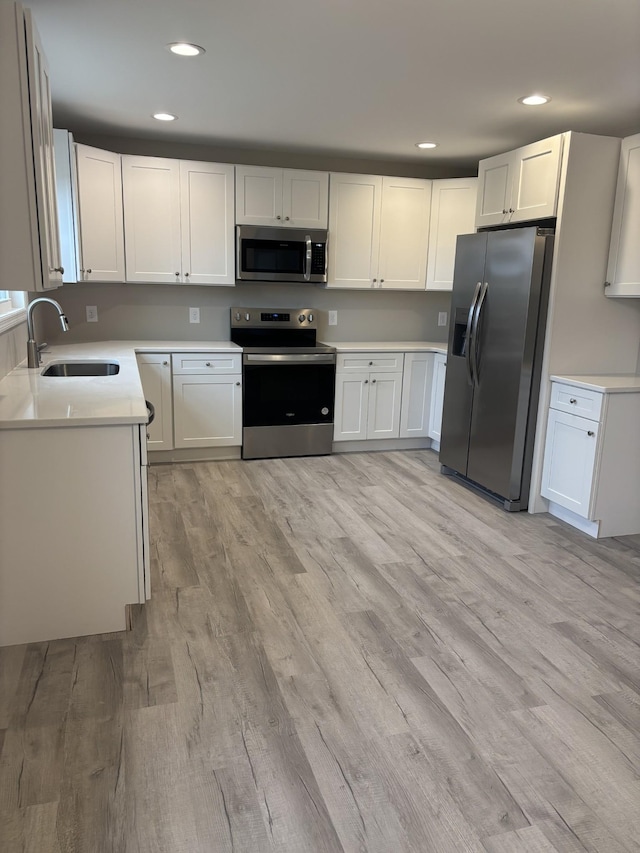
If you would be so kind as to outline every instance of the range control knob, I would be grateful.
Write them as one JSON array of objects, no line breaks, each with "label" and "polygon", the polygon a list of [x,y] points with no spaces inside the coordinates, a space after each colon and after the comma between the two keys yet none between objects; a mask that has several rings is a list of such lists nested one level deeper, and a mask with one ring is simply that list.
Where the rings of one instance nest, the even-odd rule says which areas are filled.
[{"label": "range control knob", "polygon": [[241,319],[241,314],[238,312],[236,312],[235,316],[235,320],[238,321],[242,320]]},{"label": "range control knob", "polygon": [[305,314],[300,314],[298,317],[299,322],[302,323],[304,322],[306,318]]},{"label": "range control knob", "polygon": [[309,322],[313,322],[313,315],[311,312],[308,316],[308,318]]},{"label": "range control knob", "polygon": [[246,321],[250,321],[251,317],[252,316],[248,313],[245,314],[245,319]]}]

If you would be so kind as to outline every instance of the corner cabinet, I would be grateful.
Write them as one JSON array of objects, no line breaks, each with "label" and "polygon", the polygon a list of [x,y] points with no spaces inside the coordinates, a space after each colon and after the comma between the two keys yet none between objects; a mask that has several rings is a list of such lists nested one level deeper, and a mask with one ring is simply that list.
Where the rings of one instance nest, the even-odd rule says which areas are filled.
[{"label": "corner cabinet", "polygon": [[153,422],[147,425],[146,432],[148,451],[173,450],[172,374],[171,361],[171,354],[167,352],[162,353],[138,353],[136,357],[145,400],[149,401],[154,407],[155,413]]},{"label": "corner cabinet", "polygon": [[609,297],[640,297],[640,133],[623,140],[615,202],[605,295]]},{"label": "corner cabinet", "polygon": [[78,281],[125,282],[125,262],[121,155],[77,143],[75,147],[76,184],[77,188],[79,261]]},{"label": "corner cabinet", "polygon": [[330,177],[328,288],[425,290],[431,194],[431,181],[416,179],[332,173]]},{"label": "corner cabinet", "polygon": [[326,172],[246,166],[237,165],[235,169],[236,183],[236,223],[266,226],[327,229],[328,217],[328,192],[329,176]]},{"label": "corner cabinet", "polygon": [[563,143],[563,134],[559,135],[480,161],[478,175],[478,191],[475,224],[477,228],[547,218],[556,216]]},{"label": "corner cabinet", "polygon": [[206,163],[124,155],[122,159],[126,272],[126,281],[188,284],[235,285],[234,225],[233,200],[234,169],[232,165]]},{"label": "corner cabinet", "polygon": [[458,178],[432,181],[431,214],[428,241],[428,257],[426,283],[426,290],[443,291],[452,290],[457,235],[475,232],[475,216],[478,182],[477,178]]},{"label": "corner cabinet", "polygon": [[0,280],[4,289],[14,286],[22,290],[42,291],[57,287],[62,283],[63,267],[61,261],[56,195],[50,79],[47,61],[30,12],[17,3],[0,3],[0,99],[3,106],[2,145],[0,149],[0,171],[3,180],[0,204]]},{"label": "corner cabinet", "polygon": [[586,389],[553,381],[546,436],[541,494],[550,501],[549,512],[594,537],[640,534],[640,435],[628,425],[640,422],[640,388],[634,392],[608,393]]}]

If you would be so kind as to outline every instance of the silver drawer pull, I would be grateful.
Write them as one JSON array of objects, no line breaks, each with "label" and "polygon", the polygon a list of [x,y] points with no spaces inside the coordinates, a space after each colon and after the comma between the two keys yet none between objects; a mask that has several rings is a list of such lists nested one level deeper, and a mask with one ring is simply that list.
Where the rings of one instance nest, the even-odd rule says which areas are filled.
[{"label": "silver drawer pull", "polygon": [[570,398],[569,402],[571,403],[569,404],[576,404],[577,402],[578,401],[574,398]]},{"label": "silver drawer pull", "polygon": [[211,362],[206,362],[206,366],[209,367],[213,366],[212,365]]},{"label": "silver drawer pull", "polygon": [[594,431],[589,431],[588,430],[587,435],[592,437],[593,435],[594,437],[595,433]]}]

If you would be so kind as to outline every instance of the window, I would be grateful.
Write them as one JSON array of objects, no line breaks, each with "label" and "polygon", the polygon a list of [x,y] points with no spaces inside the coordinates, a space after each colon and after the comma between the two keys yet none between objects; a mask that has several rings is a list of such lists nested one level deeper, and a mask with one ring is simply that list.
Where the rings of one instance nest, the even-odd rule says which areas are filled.
[{"label": "window", "polygon": [[21,291],[12,291],[0,290],[0,332],[4,331],[21,322],[25,319],[26,313],[25,309],[26,303],[26,293]]}]

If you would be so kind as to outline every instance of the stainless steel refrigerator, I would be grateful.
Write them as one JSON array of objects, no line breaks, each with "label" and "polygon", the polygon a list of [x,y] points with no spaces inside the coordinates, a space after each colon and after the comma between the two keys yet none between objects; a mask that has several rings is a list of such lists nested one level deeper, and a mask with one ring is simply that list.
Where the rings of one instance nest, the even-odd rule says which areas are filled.
[{"label": "stainless steel refrigerator", "polygon": [[441,436],[440,457],[443,472],[457,477],[502,503],[508,511],[527,509],[553,247],[553,232],[549,229],[527,227],[458,236],[456,251]]}]

